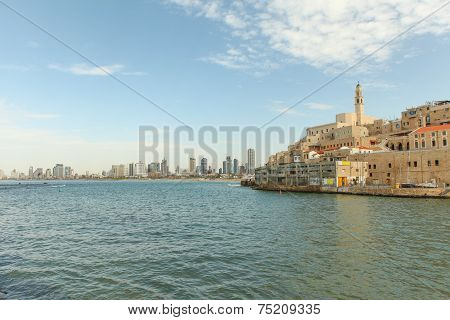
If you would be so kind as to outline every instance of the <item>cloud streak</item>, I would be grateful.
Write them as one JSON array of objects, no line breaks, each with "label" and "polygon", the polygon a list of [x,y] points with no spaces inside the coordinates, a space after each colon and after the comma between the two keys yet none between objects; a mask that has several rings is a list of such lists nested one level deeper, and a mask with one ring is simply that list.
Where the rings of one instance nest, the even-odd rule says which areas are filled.
[{"label": "cloud streak", "polygon": [[[231,42],[240,42],[266,56],[270,54],[274,61],[279,60],[277,54],[284,57],[283,63],[305,63],[325,71],[336,72],[351,65],[363,57],[369,54],[443,4],[441,0],[381,0],[361,1],[339,0],[341,1],[277,0],[258,1],[254,0],[243,1],[207,0],[167,0],[168,2],[185,9],[187,13],[215,21],[226,26],[233,38]],[[371,65],[379,66],[389,60],[401,46],[401,41],[422,35],[442,35],[450,32],[450,17],[447,10],[442,10],[413,30],[396,43],[376,53],[361,71],[369,71]],[[231,69],[267,68],[268,64],[255,62],[261,60],[261,56],[244,53],[237,59],[233,53],[226,51],[204,59]]]},{"label": "cloud streak", "polygon": [[314,110],[329,110],[334,109],[334,106],[326,104],[318,103],[308,103],[304,105],[309,109]]},{"label": "cloud streak", "polygon": [[64,72],[70,73],[79,76],[107,76],[110,74],[115,75],[113,74],[129,75],[140,76],[145,74],[144,72],[136,71],[132,72],[128,71],[124,71],[125,66],[120,64],[106,65],[98,67],[88,65],[84,63],[74,64],[70,66],[63,66],[59,64],[49,64],[48,67],[49,69]]}]

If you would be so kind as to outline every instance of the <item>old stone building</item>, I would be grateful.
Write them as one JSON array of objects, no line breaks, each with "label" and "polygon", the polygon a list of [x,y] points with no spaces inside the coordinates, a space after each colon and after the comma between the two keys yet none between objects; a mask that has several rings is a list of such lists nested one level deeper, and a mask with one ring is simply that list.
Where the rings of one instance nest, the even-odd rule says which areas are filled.
[{"label": "old stone building", "polygon": [[[448,160],[450,125],[450,101],[441,101],[431,102],[421,106],[408,109],[401,114],[401,118],[389,121],[366,115],[362,86],[358,83],[355,90],[354,106],[355,112],[337,114],[335,122],[308,128],[305,137],[289,147],[287,151],[283,151],[270,156],[266,166],[273,168],[283,166],[288,172],[290,164],[296,164],[297,168],[302,163],[308,164],[342,161],[349,161],[357,163],[367,163],[367,169],[359,180],[368,184],[381,185],[421,184],[430,186],[435,185],[449,187],[450,181],[450,165]],[[335,185],[346,185],[338,182],[339,177],[335,175]],[[351,172],[346,175],[348,180],[355,176]]]}]

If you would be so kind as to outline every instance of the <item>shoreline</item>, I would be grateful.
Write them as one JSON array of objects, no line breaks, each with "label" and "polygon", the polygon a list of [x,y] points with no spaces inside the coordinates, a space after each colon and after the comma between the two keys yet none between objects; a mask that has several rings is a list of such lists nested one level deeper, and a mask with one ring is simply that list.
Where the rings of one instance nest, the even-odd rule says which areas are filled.
[{"label": "shoreline", "polygon": [[137,178],[136,179],[132,178],[112,178],[92,179],[88,178],[70,179],[55,179],[29,180],[25,180],[5,179],[0,181],[15,183],[16,182],[20,184],[29,183],[33,182],[34,183],[62,182],[79,181],[161,181],[159,180],[168,181],[185,181],[208,182],[240,182],[242,178],[194,178],[186,178]]},{"label": "shoreline", "polygon": [[355,195],[368,196],[387,197],[410,198],[422,198],[445,199],[450,199],[450,191],[442,188],[395,188],[389,187],[385,188],[369,187],[346,187],[342,188],[317,186],[292,186],[270,185],[262,185],[258,186],[252,186],[252,189],[263,191],[275,191],[299,193],[321,193],[332,194]]}]

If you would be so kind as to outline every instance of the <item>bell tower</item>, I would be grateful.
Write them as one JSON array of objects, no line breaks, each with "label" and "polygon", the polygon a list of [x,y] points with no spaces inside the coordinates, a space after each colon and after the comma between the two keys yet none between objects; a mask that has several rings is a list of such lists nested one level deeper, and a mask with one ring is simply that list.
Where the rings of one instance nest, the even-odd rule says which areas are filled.
[{"label": "bell tower", "polygon": [[356,120],[356,125],[361,126],[362,124],[362,120],[364,113],[364,99],[362,91],[362,86],[358,83],[355,90],[355,111],[357,119]]}]

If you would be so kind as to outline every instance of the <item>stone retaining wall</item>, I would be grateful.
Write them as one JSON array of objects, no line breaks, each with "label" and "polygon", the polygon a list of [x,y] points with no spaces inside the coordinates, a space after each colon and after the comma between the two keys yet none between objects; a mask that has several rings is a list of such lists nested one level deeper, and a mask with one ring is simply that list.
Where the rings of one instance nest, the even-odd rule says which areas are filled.
[{"label": "stone retaining wall", "polygon": [[333,193],[346,194],[359,195],[382,196],[399,197],[422,198],[445,198],[450,199],[450,191],[442,188],[410,188],[372,187],[349,187],[341,188],[317,186],[289,186],[269,184],[262,185],[256,186],[253,188],[258,190],[277,191],[299,192],[322,193]]}]

